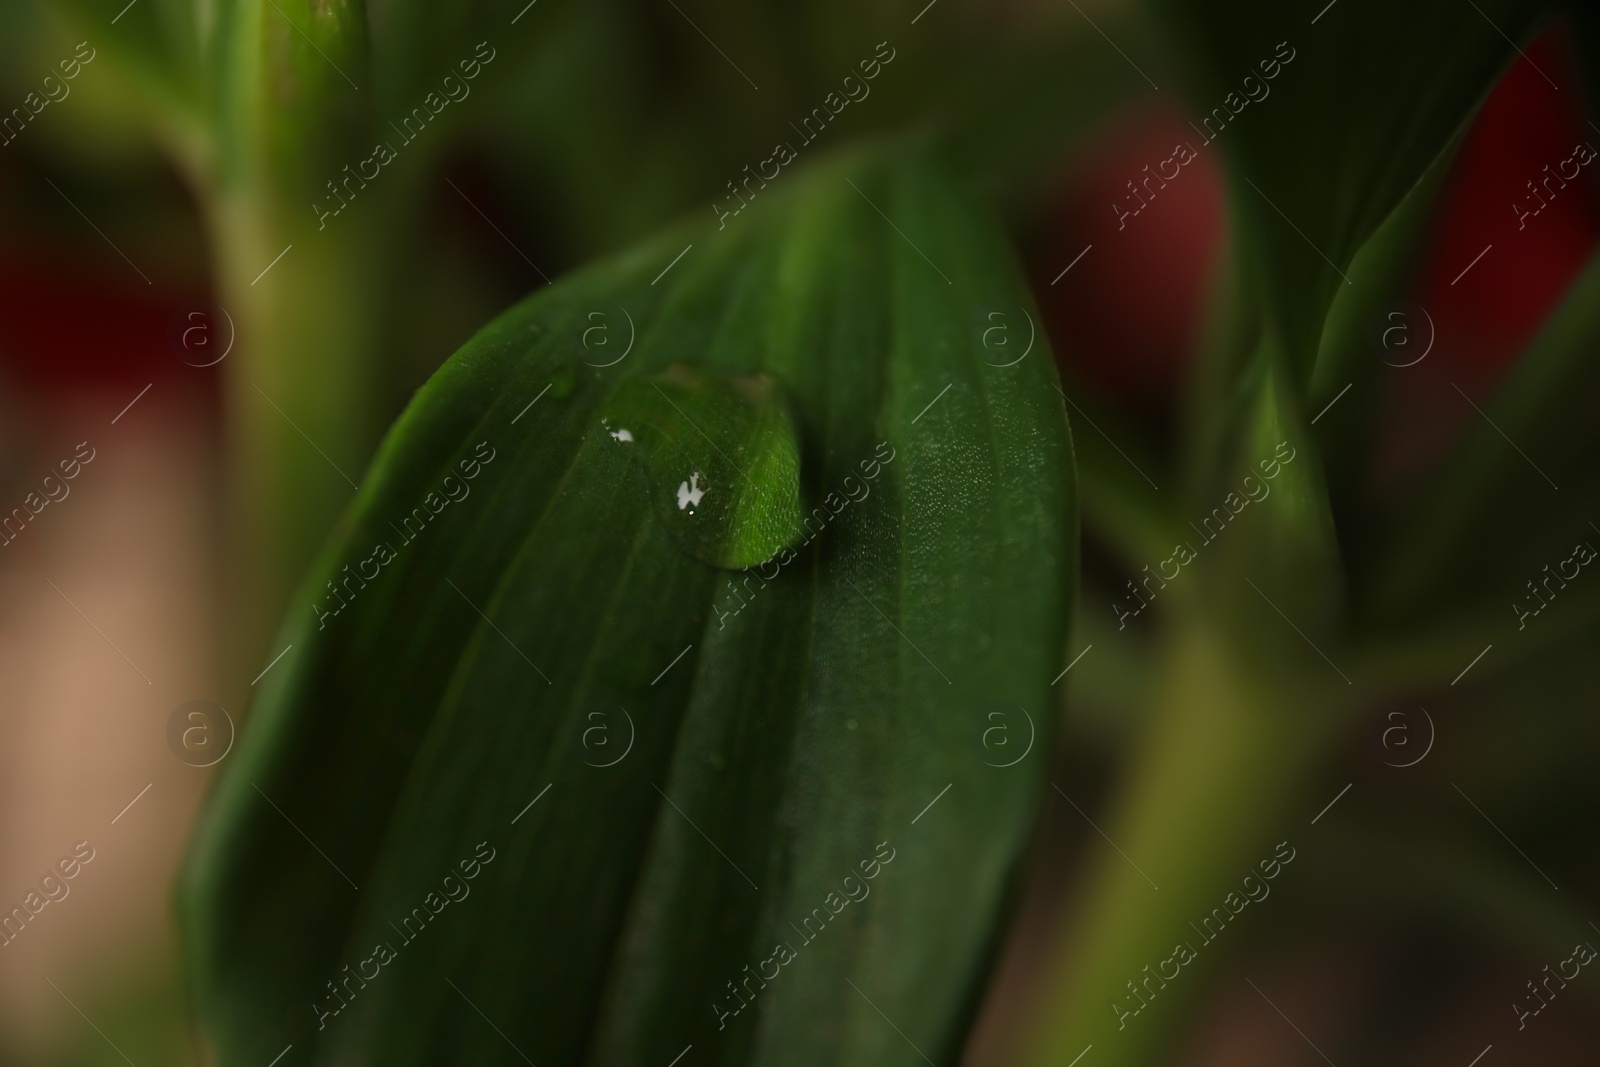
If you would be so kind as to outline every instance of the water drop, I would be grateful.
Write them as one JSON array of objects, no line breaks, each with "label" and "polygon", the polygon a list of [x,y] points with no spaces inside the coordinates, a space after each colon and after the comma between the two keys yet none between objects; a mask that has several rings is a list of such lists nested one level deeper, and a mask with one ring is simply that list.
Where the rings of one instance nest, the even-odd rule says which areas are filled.
[{"label": "water drop", "polygon": [[798,431],[780,385],[770,375],[732,376],[676,363],[657,375],[625,381],[604,408],[602,423],[618,446],[628,448],[640,464],[655,513],[690,554],[719,567],[741,569],[764,562],[798,539],[801,529]]}]

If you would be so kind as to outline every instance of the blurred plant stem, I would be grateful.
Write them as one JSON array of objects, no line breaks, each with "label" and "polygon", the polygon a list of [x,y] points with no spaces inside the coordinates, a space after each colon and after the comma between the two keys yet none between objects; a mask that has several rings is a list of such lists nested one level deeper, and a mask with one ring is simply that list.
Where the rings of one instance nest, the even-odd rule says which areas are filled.
[{"label": "blurred plant stem", "polygon": [[376,440],[375,408],[376,338],[381,318],[382,250],[390,246],[373,234],[375,212],[341,219],[321,232],[291,216],[292,208],[261,196],[224,195],[215,210],[220,301],[234,319],[237,340],[228,375],[230,498],[229,512],[235,635],[234,650],[243,671],[269,650],[288,598],[356,490]]},{"label": "blurred plant stem", "polygon": [[331,187],[356,146],[369,144],[365,9],[359,0],[233,5],[219,10],[211,88],[212,146],[200,185],[215,252],[218,301],[233,320],[236,342],[227,364],[228,512],[226,677],[240,679],[232,696],[242,708],[248,680],[277,653],[275,635],[293,590],[354,494],[379,433],[376,379],[388,242],[406,182],[361,193],[356,209],[319,222],[314,200],[341,206]]},{"label": "blurred plant stem", "polygon": [[[1146,729],[1114,800],[1114,816],[1098,823],[1116,846],[1090,845],[1095,851],[1086,894],[1061,931],[1036,1009],[1036,1031],[1024,1047],[1023,1064],[1062,1067],[1093,1043],[1097,1064],[1140,1065],[1163,1063],[1186,1015],[1182,1007],[1208,986],[1195,971],[1211,972],[1233,941],[1225,927],[1213,949],[1195,926],[1225,899],[1283,841],[1298,850],[1304,843],[1302,830],[1285,827],[1285,815],[1337,724],[1326,694],[1253,661],[1247,646],[1204,613],[1202,600],[1175,612],[1160,658],[1160,679]],[[1198,956],[1148,996],[1143,983],[1183,942]],[[1138,1014],[1119,1019],[1118,1003],[1130,1012],[1141,1007],[1130,982],[1150,1001]],[[1254,921],[1248,907],[1234,921]],[[1292,863],[1279,877],[1294,877]]]}]

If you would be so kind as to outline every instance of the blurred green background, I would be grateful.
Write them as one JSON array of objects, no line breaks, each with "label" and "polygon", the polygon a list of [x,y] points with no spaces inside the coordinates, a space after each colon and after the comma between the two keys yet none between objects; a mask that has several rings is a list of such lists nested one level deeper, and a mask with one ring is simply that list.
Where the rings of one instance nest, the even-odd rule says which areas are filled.
[{"label": "blurred green background", "polygon": [[[21,108],[0,146],[0,489],[9,510],[85,440],[96,458],[1,554],[0,900],[11,906],[77,841],[91,841],[97,857],[0,957],[0,1064],[204,1063],[173,948],[170,881],[209,773],[175,759],[165,733],[172,710],[191,698],[217,700],[241,726],[289,589],[350,497],[380,435],[422,381],[489,318],[531,290],[682,215],[710,217],[735,181],[884,43],[895,57],[800,158],[907,129],[932,128],[1005,210],[1059,360],[1085,476],[1085,577],[1071,654],[1093,646],[1073,673],[1056,779],[1079,810],[1053,796],[1042,818],[1035,865],[966,1062],[1007,1063],[1050,1004],[1054,954],[1107,843],[1096,831],[1148,722],[1164,606],[1124,631],[1104,604],[1124,595],[1143,485],[1178,479],[1199,351],[1215,339],[1235,252],[1222,160],[1207,153],[1123,227],[1111,205],[1193,130],[1181,41],[1141,6],[1121,2],[741,5],[715,0],[366,7],[370,51],[347,45],[352,4],[213,5],[164,0],[0,6],[0,111]],[[1477,1035],[1563,947],[1600,875],[1586,849],[1599,807],[1589,783],[1597,739],[1592,616],[1510,674],[1379,691],[1332,743],[1305,792],[1326,800],[1356,782],[1261,913],[1213,960],[1192,1005],[1170,1020],[1174,1064],[1321,1062],[1242,979],[1251,976],[1339,1063],[1465,1064],[1489,1039]],[[1506,206],[1594,129],[1573,53],[1583,34],[1560,22],[1527,42],[1463,137],[1420,221],[1416,260],[1390,292],[1429,310],[1437,348],[1359,400],[1362,463],[1330,474],[1338,503],[1405,501],[1478,416],[1460,398],[1489,396],[1593,254],[1597,229],[1593,182],[1576,181],[1527,229]],[[345,167],[371,155],[371,130],[408,114],[482,40],[494,53],[470,88],[321,230],[311,203]],[[1587,977],[1503,1062],[1581,1062],[1600,1038],[1595,979]],[[1434,748],[1408,768],[1390,729],[1426,706]],[[1457,795],[1469,795],[1562,886],[1558,898]],[[1340,538],[1359,560],[1384,531],[1341,512]],[[58,99],[31,111],[63,60],[92,53]],[[248,21],[245,33],[217,34],[214,19]],[[201,53],[215,33],[238,53]],[[1499,252],[1457,274],[1487,244]]]}]

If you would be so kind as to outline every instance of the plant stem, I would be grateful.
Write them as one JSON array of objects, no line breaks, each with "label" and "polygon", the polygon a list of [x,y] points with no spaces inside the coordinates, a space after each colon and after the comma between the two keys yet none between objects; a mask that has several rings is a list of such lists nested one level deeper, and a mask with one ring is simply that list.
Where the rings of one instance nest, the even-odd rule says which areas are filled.
[{"label": "plant stem", "polygon": [[[1232,938],[1225,926],[1212,945],[1196,927],[1242,883],[1284,838],[1299,848],[1302,822],[1288,826],[1285,812],[1323,748],[1333,719],[1324,699],[1251,662],[1219,629],[1190,613],[1183,613],[1166,645],[1154,714],[1115,803],[1115,818],[1100,824],[1117,847],[1097,845],[1084,903],[1062,931],[1041,999],[1038,1023],[1021,1063],[1063,1067],[1093,1043],[1098,1066],[1166,1063],[1165,1053],[1192,1003]],[[1172,978],[1145,983],[1183,942],[1197,955]],[[1249,924],[1254,905],[1248,905],[1236,917]],[[1292,865],[1278,876],[1293,878]]]},{"label": "plant stem", "polygon": [[235,666],[243,671],[267,652],[288,599],[337,518],[352,499],[377,437],[375,376],[383,249],[387,247],[357,215],[319,231],[268,199],[239,195],[219,200],[213,213],[222,303],[235,323],[236,343],[228,368],[229,481],[232,558],[240,564],[230,575]]}]

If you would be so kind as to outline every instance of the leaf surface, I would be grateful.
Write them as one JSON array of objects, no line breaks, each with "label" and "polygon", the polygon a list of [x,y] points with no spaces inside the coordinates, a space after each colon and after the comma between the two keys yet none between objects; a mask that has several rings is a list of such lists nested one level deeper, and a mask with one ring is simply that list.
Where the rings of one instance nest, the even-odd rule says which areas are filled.
[{"label": "leaf surface", "polygon": [[[997,227],[919,155],[896,163],[877,153],[782,176],[722,227],[677,231],[534,295],[485,328],[438,372],[395,426],[290,617],[291,657],[272,675],[189,857],[184,911],[198,999],[224,1065],[266,1062],[292,1042],[301,1063],[666,1063],[692,1043],[697,1064],[910,1064],[958,1050],[1045,775],[1075,557],[1075,500],[1067,422],[1044,340],[1005,367],[988,346],[999,323],[1023,340],[1038,320]],[[620,414],[647,415],[689,442],[650,394],[677,401],[684,425],[704,409],[683,392],[743,396],[747,411],[701,429],[783,534],[722,539],[751,570],[712,566],[667,523]]]}]

